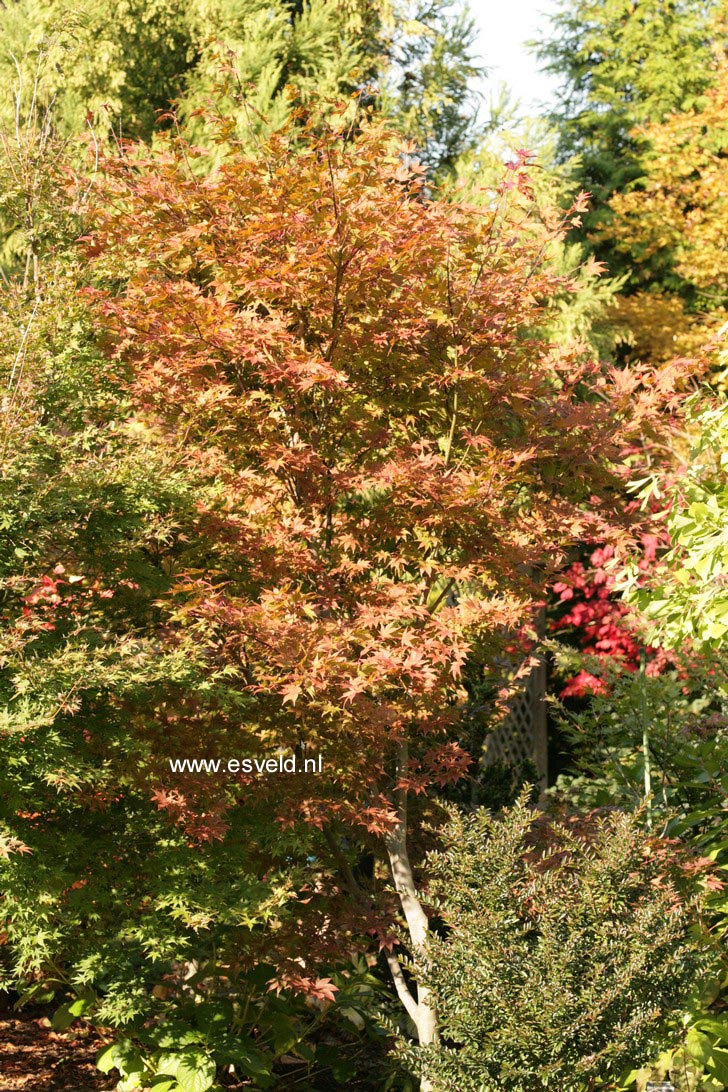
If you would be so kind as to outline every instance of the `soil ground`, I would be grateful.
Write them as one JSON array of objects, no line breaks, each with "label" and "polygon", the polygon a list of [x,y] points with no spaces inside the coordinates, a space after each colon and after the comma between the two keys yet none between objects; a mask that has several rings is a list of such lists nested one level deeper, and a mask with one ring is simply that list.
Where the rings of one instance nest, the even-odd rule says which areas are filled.
[{"label": "soil ground", "polygon": [[[49,1027],[53,1006],[29,1006],[17,1011],[12,1008],[12,999],[0,992],[0,1092],[112,1092],[119,1075],[114,1071],[109,1075],[101,1074],[95,1067],[96,1056],[106,1042],[81,1024],[61,1033],[55,1032]],[[377,1054],[371,1060],[365,1054],[359,1059],[360,1069],[356,1078],[348,1083],[348,1092],[368,1092],[383,1087],[383,1057]],[[301,1092],[330,1092],[334,1085],[325,1073],[309,1084],[298,1068],[293,1073],[280,1072],[276,1087]],[[237,1083],[235,1076],[223,1076],[220,1080],[230,1092],[247,1092],[249,1082]]]},{"label": "soil ground", "polygon": [[94,1059],[104,1043],[84,1030],[57,1033],[50,1030],[47,1009],[29,1008],[14,1012],[9,1004],[0,1000],[0,1092],[105,1092],[114,1087],[108,1077],[95,1070]]}]

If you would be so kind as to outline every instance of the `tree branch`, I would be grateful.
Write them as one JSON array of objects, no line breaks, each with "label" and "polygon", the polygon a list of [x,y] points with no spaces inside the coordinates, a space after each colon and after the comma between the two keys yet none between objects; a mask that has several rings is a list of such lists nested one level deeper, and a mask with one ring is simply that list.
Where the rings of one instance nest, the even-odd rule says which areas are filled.
[{"label": "tree branch", "polygon": [[384,953],[394,984],[397,994],[404,1007],[417,1027],[419,1012],[418,1005],[409,989],[403,974],[400,963],[392,951],[385,948]]}]

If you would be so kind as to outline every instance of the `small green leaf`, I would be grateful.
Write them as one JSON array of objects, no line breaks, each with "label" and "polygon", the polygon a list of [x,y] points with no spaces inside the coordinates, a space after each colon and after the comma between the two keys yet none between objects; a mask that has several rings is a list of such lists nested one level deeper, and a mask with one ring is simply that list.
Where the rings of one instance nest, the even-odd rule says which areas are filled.
[{"label": "small green leaf", "polygon": [[115,1066],[113,1054],[115,1048],[115,1044],[104,1049],[97,1055],[96,1062],[96,1068],[102,1073],[109,1073]]},{"label": "small green leaf", "polygon": [[51,1020],[51,1028],[55,1031],[62,1031],[67,1029],[73,1022],[75,1018],[75,1014],[71,1010],[71,1004],[65,1003],[56,1010]]},{"label": "small green leaf", "polygon": [[120,1082],[116,1087],[116,1092],[136,1092],[136,1090],[142,1088],[142,1076],[140,1073],[134,1072]]},{"label": "small green leaf", "polygon": [[97,1056],[96,1067],[103,1073],[107,1073],[114,1068],[118,1068],[123,1077],[128,1077],[132,1075],[141,1074],[145,1071],[145,1065],[141,1054],[130,1040],[123,1040],[105,1049]]},{"label": "small green leaf", "polygon": [[197,1054],[191,1055],[187,1054],[179,1064],[176,1074],[177,1081],[180,1092],[207,1092],[215,1082],[216,1072],[216,1064],[206,1056]]}]

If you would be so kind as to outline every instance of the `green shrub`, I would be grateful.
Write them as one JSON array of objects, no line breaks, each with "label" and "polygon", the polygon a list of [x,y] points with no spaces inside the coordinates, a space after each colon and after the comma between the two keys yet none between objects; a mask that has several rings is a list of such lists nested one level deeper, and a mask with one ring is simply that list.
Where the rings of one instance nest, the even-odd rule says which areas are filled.
[{"label": "green shrub", "polygon": [[683,893],[674,845],[645,835],[636,817],[616,812],[594,819],[565,823],[537,822],[524,797],[500,819],[483,810],[467,816],[455,814],[445,832],[444,849],[429,856],[434,894],[441,898],[446,931],[432,943],[428,978],[437,998],[442,1038],[438,1047],[415,1051],[415,1063],[435,1089],[487,1092],[582,1092],[609,1087],[626,1070],[659,1053],[707,959],[698,931],[693,932],[690,900]]}]

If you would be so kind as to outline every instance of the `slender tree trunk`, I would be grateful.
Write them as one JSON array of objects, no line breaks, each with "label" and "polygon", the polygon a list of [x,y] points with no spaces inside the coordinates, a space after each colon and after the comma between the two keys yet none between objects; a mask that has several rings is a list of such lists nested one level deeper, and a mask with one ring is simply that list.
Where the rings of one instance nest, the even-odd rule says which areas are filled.
[{"label": "slender tree trunk", "polygon": [[[417,895],[407,847],[407,794],[405,788],[397,788],[396,795],[398,822],[385,838],[385,842],[394,884],[406,922],[411,942],[412,960],[416,973],[423,961],[429,928],[428,918]],[[388,952],[386,956],[398,995],[415,1025],[419,1043],[423,1045],[436,1044],[439,1040],[436,1008],[430,990],[418,983],[416,1000],[407,984],[396,956]],[[408,760],[408,745],[404,740],[400,746],[397,763],[397,779],[405,774]],[[421,1092],[433,1092],[434,1086],[426,1079],[421,1082]]]}]

